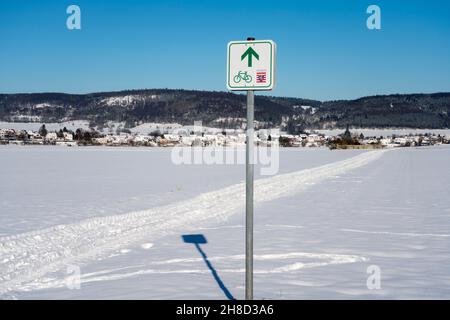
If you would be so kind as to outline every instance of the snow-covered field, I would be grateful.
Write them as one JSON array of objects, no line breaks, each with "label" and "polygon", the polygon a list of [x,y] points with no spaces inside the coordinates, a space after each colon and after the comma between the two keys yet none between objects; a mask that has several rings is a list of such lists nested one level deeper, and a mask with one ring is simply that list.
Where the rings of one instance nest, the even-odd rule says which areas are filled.
[{"label": "snow-covered field", "polygon": [[[46,298],[80,299],[84,298],[203,299],[244,298],[244,165],[172,165],[169,149],[147,148],[74,148],[1,146],[0,154],[0,298]],[[387,151],[329,151],[325,149],[281,149],[280,172],[275,176],[255,176],[255,299],[352,298],[365,299],[400,298],[450,298],[450,197],[449,147],[409,148]],[[371,290],[367,288],[368,267],[374,265],[380,269],[381,289]],[[201,234],[208,240],[198,250],[194,244],[183,242],[182,235]],[[81,286],[78,290],[72,283],[78,267],[81,272]],[[208,258],[209,267],[202,254]]]}]

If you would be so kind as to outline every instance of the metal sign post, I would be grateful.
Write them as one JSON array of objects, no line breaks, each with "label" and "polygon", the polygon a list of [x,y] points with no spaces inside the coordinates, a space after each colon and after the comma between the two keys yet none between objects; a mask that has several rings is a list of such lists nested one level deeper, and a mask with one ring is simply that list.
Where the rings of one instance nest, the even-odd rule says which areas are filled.
[{"label": "metal sign post", "polygon": [[253,300],[253,200],[254,192],[253,188],[254,180],[254,161],[253,157],[254,143],[254,92],[250,89],[247,93],[247,119],[246,142],[246,286],[245,293],[246,300]]},{"label": "metal sign post", "polygon": [[247,91],[247,113],[246,148],[246,264],[245,287],[245,296],[246,300],[253,300],[253,213],[254,191],[254,101],[254,90],[272,90],[275,83],[275,60],[276,46],[274,42],[270,40],[256,40],[248,37],[247,41],[233,41],[228,44],[227,75],[227,88],[232,91]]}]

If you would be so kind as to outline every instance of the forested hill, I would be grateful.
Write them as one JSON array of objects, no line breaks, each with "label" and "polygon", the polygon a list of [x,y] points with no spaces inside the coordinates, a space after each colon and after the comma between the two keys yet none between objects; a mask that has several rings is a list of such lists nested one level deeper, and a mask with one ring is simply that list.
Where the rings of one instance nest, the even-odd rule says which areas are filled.
[{"label": "forested hill", "polygon": [[[149,89],[84,94],[44,93],[20,94],[0,94],[0,121],[25,121],[56,122],[74,120],[89,120],[97,125],[111,121],[124,121],[130,127],[143,122],[175,122],[192,125],[195,120],[202,120],[204,125],[227,127],[240,127],[244,121],[246,101],[245,95],[223,92],[162,89]],[[371,96],[353,100],[328,101],[324,102],[298,98],[272,97],[257,95],[255,99],[255,117],[260,127],[286,126],[291,131],[298,131],[308,128],[341,128],[348,125],[355,127],[378,127],[450,128],[450,93],[436,93],[434,94],[406,94]]]}]

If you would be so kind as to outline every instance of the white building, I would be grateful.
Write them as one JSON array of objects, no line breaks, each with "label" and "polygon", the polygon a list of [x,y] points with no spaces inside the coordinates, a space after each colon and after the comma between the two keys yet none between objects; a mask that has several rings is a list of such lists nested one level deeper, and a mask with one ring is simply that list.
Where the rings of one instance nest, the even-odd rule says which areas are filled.
[{"label": "white building", "polygon": [[45,137],[47,141],[55,141],[57,140],[57,136],[56,132],[50,132],[48,133],[47,133],[46,137]]},{"label": "white building", "polygon": [[63,135],[64,141],[73,141],[73,135],[71,133],[67,132],[63,132]]}]

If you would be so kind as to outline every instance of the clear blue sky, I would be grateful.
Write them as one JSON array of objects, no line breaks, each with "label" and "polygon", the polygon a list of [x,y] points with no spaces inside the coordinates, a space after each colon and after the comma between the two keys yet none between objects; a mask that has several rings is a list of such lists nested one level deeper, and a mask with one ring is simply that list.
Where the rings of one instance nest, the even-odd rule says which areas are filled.
[{"label": "clear blue sky", "polygon": [[[76,93],[145,88],[176,88],[225,91],[226,42],[253,36],[259,39],[273,39],[278,45],[277,72],[277,88],[271,94],[279,96],[292,96],[325,100],[357,97],[376,94],[450,91],[450,1],[422,0],[343,0],[339,1],[323,0],[297,1],[288,0],[194,1],[95,0],[51,1],[0,0],[0,92],[67,92]],[[366,9],[371,4],[380,5],[382,12],[382,31],[371,31],[366,28]],[[81,7],[82,30],[69,31],[66,27],[66,7],[75,3]]]}]

